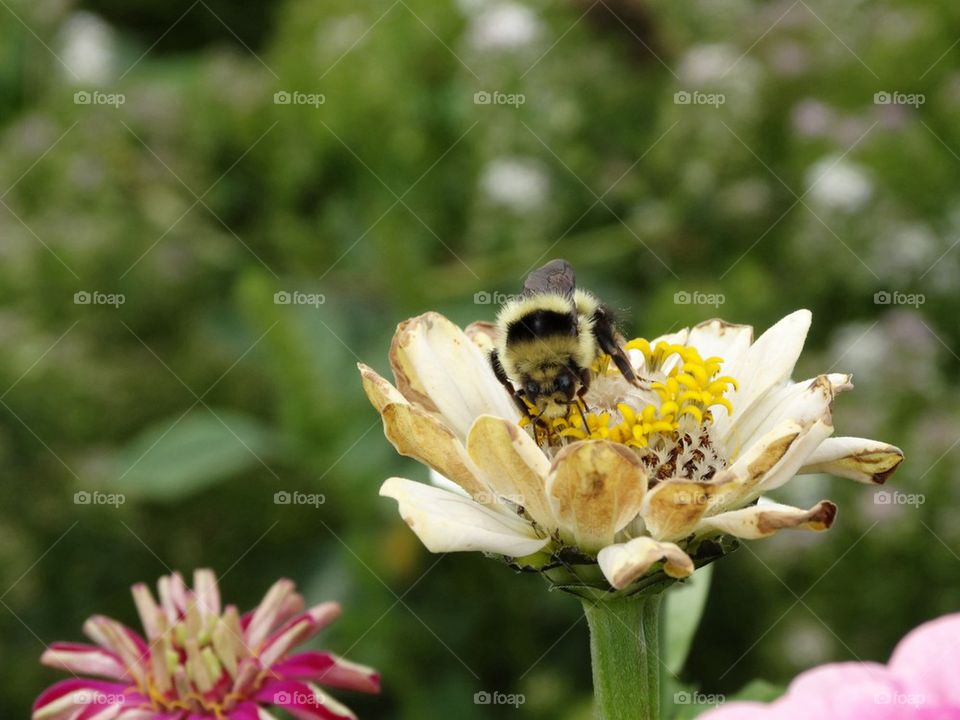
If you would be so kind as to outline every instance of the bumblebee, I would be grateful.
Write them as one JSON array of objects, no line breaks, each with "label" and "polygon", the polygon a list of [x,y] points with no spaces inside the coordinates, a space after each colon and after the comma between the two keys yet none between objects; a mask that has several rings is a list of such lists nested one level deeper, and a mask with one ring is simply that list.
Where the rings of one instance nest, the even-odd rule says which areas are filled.
[{"label": "bumblebee", "polygon": [[534,419],[549,420],[568,416],[572,405],[584,408],[583,397],[590,386],[593,365],[603,353],[609,355],[624,377],[633,384],[639,383],[623,346],[610,309],[591,293],[576,287],[574,270],[567,261],[558,258],[532,272],[525,280],[522,294],[504,305],[497,316],[497,340],[489,358],[495,375],[510,393],[522,413]]}]

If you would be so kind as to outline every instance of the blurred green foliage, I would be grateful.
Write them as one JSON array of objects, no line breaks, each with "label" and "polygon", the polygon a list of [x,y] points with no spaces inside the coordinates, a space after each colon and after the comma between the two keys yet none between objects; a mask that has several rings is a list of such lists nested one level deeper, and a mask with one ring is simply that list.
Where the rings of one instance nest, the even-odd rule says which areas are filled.
[{"label": "blurred green foliage", "polygon": [[[821,477],[801,477],[779,496],[791,502],[835,498],[842,512],[832,532],[812,537],[795,534],[750,545],[718,565],[704,618],[681,680],[710,693],[729,693],[758,676],[781,685],[802,668],[831,659],[883,659],[906,629],[959,604],[956,447],[960,426],[958,288],[960,219],[960,51],[954,41],[960,10],[951,2],[801,3],[557,3],[427,2],[138,3],[7,0],[0,11],[0,582],[4,717],[24,717],[34,696],[60,675],[37,665],[45,643],[79,637],[82,621],[95,611],[136,623],[127,587],[175,568],[214,567],[230,600],[249,607],[279,574],[295,578],[312,600],[340,599],[348,610],[322,644],[384,671],[382,697],[348,699],[362,718],[489,717],[499,711],[472,703],[478,689],[526,694],[517,716],[576,719],[591,714],[587,638],[578,603],[480,556],[429,556],[376,490],[389,474],[425,478],[424,468],[394,455],[360,389],[354,364],[361,359],[383,372],[394,323],[431,308],[462,322],[494,316],[488,294],[515,291],[525,273],[548,257],[568,257],[587,285],[621,308],[628,332],[651,336],[716,315],[762,328],[799,306],[811,307],[816,321],[797,375],[854,370],[858,389],[836,402],[838,433],[882,438],[903,446],[908,458],[893,487],[925,496],[920,507],[878,503],[872,489]],[[77,505],[77,491],[123,492],[120,507]],[[323,493],[320,507],[274,504],[274,492]],[[123,104],[76,104],[75,92],[122,93]],[[77,292],[123,294],[123,305],[76,304]],[[523,104],[475,104],[476,92],[523,94]],[[277,292],[323,294],[317,306],[275,303]],[[877,92],[923,94],[923,104],[876,103]],[[323,94],[323,104],[277,104],[277,93]],[[678,103],[676,92],[722,95],[722,104]],[[696,293],[719,294],[716,306],[677,302]]]}]

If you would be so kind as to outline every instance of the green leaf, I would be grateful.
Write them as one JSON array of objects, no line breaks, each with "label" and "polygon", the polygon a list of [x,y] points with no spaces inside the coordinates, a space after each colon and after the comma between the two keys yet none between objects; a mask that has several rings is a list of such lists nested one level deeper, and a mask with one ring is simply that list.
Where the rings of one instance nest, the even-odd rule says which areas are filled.
[{"label": "green leaf", "polygon": [[178,500],[252,468],[263,467],[271,457],[276,456],[277,443],[273,433],[257,419],[231,411],[199,409],[182,416],[174,416],[147,429],[118,454],[116,461],[116,474],[111,485],[131,497],[165,501]]},{"label": "green leaf", "polygon": [[687,656],[705,606],[712,576],[713,564],[700,569],[686,582],[680,586],[675,586],[666,593],[665,634],[665,662],[670,672],[675,675],[679,673]]}]

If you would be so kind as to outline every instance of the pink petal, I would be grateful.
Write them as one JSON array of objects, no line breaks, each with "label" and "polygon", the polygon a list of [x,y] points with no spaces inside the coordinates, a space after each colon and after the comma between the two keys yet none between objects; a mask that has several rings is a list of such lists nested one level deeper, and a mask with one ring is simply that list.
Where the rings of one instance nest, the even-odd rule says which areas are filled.
[{"label": "pink petal", "polygon": [[925,695],[929,705],[938,704],[960,706],[960,614],[951,614],[926,623],[909,632],[896,647],[889,663],[890,672],[911,692]]},{"label": "pink petal", "polygon": [[128,680],[132,679],[118,656],[114,653],[96,646],[79,643],[58,642],[51,644],[41,657],[41,663],[50,667],[61,669],[79,675],[90,675],[118,680]]},{"label": "pink petal", "polygon": [[204,617],[221,615],[221,600],[216,577],[212,570],[206,569],[197,569],[194,574],[194,592],[196,596],[198,608]]},{"label": "pink petal", "polygon": [[271,667],[279,676],[316,682],[327,686],[377,694],[380,690],[380,674],[371,668],[350,662],[331,653],[310,651],[294,655]]},{"label": "pink petal", "polygon": [[147,638],[151,641],[159,636],[165,626],[165,615],[157,604],[148,586],[144,583],[137,583],[130,589]]},{"label": "pink petal", "polygon": [[239,704],[227,713],[228,720],[260,720],[259,706],[255,703],[251,702],[244,702]]},{"label": "pink petal", "polygon": [[[699,720],[788,720],[799,716],[786,714],[773,705],[756,702],[734,702],[723,704],[714,709],[705,712],[697,716]],[[824,717],[819,720],[826,720]]]},{"label": "pink petal", "polygon": [[150,655],[149,648],[145,640],[137,633],[120,623],[104,616],[93,616],[84,623],[83,629],[85,634],[100,646],[118,656],[123,664],[130,670],[147,667]]},{"label": "pink petal", "polygon": [[110,704],[123,703],[124,694],[130,689],[128,685],[83,679],[69,679],[57,683],[43,692],[33,704],[32,720],[72,720],[90,705],[103,707]]},{"label": "pink petal", "polygon": [[278,618],[287,598],[295,592],[295,584],[287,579],[281,579],[276,582],[267,592],[259,605],[253,613],[246,631],[246,639],[250,648],[256,650],[267,637],[278,622]]},{"label": "pink petal", "polygon": [[348,711],[340,712],[322,702],[311,687],[304,683],[288,680],[272,680],[266,682],[258,692],[254,699],[260,702],[272,704],[285,710],[299,720],[355,720],[355,716]]},{"label": "pink petal", "polygon": [[312,637],[339,616],[341,609],[340,604],[333,602],[328,602],[316,606],[304,613],[291,619],[270,636],[265,642],[260,654],[262,663],[267,667],[280,660],[288,651]]}]

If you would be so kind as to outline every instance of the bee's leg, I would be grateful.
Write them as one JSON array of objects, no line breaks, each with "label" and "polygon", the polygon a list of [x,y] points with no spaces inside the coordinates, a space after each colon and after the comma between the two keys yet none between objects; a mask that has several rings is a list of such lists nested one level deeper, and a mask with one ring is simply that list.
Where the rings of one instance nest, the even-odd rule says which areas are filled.
[{"label": "bee's leg", "polygon": [[577,406],[584,424],[584,429],[587,429],[587,422],[586,413],[590,412],[589,407],[586,403],[584,398],[589,389],[592,377],[592,371],[588,368],[580,368],[578,374],[580,385],[576,394]]},{"label": "bee's leg", "polygon": [[601,350],[610,356],[623,376],[631,383],[635,385],[639,383],[638,379],[626,353],[621,344],[621,340],[615,326],[612,314],[605,305],[600,305],[593,315],[593,333]]},{"label": "bee's leg", "polygon": [[527,418],[534,419],[529,407],[522,397],[521,392],[515,388],[503,368],[496,350],[492,350],[489,355],[490,363],[496,378],[510,394],[520,412]]}]

